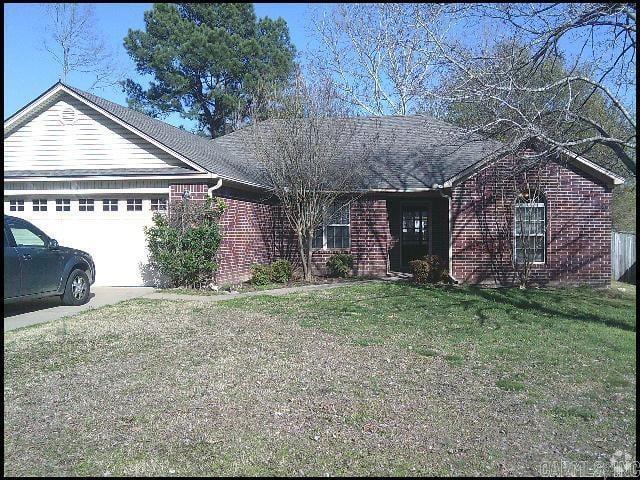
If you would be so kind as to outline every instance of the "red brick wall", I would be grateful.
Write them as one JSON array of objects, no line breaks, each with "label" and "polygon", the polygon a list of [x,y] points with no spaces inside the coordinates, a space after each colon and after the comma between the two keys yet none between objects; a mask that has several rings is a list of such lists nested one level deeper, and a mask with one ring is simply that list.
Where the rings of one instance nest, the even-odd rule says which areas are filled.
[{"label": "red brick wall", "polygon": [[[547,220],[546,263],[533,266],[531,278],[533,284],[578,284],[605,285],[610,284],[611,188],[569,165],[550,162],[541,176],[542,190],[546,198]],[[504,177],[504,169],[509,167],[510,160],[505,160],[482,170],[452,189],[452,209],[453,225],[452,238],[453,258],[452,273],[457,280],[475,283],[513,284],[516,278],[511,262],[511,229],[504,224],[505,211],[512,215],[512,203],[502,200],[497,180]]]},{"label": "red brick wall", "polygon": [[[279,258],[287,258],[295,264],[299,263],[297,242],[290,228],[288,228],[281,209],[267,198],[264,194],[246,192],[236,189],[224,187],[213,192],[214,196],[222,198],[228,206],[221,219],[221,227],[223,238],[219,251],[219,269],[215,278],[218,284],[240,282],[250,278],[252,265],[256,263],[269,263]],[[358,275],[384,275],[387,270],[387,253],[389,234],[386,200],[372,197],[358,200],[352,204],[350,213],[351,223],[351,244],[349,249],[341,250],[315,250],[313,254],[313,264],[317,274],[326,274],[326,262],[331,255],[338,252],[351,253],[354,257],[354,273]],[[185,190],[190,191],[192,200],[200,201],[207,197],[207,185],[171,185],[170,200],[181,199]]]},{"label": "red brick wall", "polygon": [[276,235],[274,213],[274,206],[261,196],[223,187],[222,189],[214,191],[215,195],[223,199],[227,207],[221,219],[221,226],[223,238],[218,254],[220,265],[216,277],[217,284],[234,283],[249,279],[251,275],[251,265],[258,263],[268,263],[274,260],[275,256]]},{"label": "red brick wall", "polygon": [[315,271],[320,274],[327,274],[326,263],[330,256],[336,253],[350,253],[354,258],[354,274],[366,276],[379,276],[387,273],[387,254],[391,238],[389,228],[389,218],[387,210],[387,203],[385,199],[373,197],[366,197],[354,201],[350,206],[350,248],[334,250],[314,250],[312,258]]}]

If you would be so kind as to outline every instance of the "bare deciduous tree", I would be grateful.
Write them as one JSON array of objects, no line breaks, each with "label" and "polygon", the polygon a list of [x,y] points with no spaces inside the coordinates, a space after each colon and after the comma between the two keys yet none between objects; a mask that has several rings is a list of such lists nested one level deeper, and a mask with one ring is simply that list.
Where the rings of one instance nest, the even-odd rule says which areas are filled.
[{"label": "bare deciduous tree", "polygon": [[115,85],[121,78],[121,74],[112,54],[103,38],[98,34],[93,5],[89,4],[67,3],[44,4],[48,20],[43,41],[43,46],[60,66],[61,70],[61,79],[66,82],[70,75],[75,72],[87,74],[94,78],[88,90]]},{"label": "bare deciduous tree", "polygon": [[[311,56],[310,68],[314,75],[330,78],[335,82],[337,95],[345,103],[369,115],[406,115],[420,110],[420,103],[425,90],[432,87],[437,63],[437,44],[415,27],[414,7],[409,4],[370,4],[344,3],[336,6],[332,12],[321,17],[317,14],[314,22],[320,46]],[[446,8],[437,4],[428,4],[423,7],[423,17],[429,16],[432,31],[441,36],[446,35],[448,23],[442,21]]]},{"label": "bare deciduous tree", "polygon": [[[455,105],[478,110],[473,123],[464,125],[473,131],[500,137],[515,153],[521,145],[533,139],[543,140],[550,155],[564,148],[586,155],[596,147],[608,151],[602,158],[612,167],[622,165],[635,175],[636,8],[634,4],[553,4],[373,4],[339,5],[333,13],[317,21],[322,50],[315,57],[315,64],[336,80],[341,100],[367,114],[407,114],[424,108],[440,115]],[[551,66],[556,66],[554,75],[548,75]]]},{"label": "bare deciduous tree", "polygon": [[[297,237],[303,272],[305,280],[312,280],[312,244],[315,231],[323,223],[323,219],[335,201],[344,201],[347,206],[362,194],[366,160],[374,148],[377,141],[377,133],[371,128],[363,129],[361,123],[345,116],[345,111],[336,104],[335,92],[330,82],[322,82],[310,88],[299,75],[291,87],[283,91],[271,91],[263,97],[268,111],[253,115],[256,120],[251,127],[255,155],[262,167],[270,191],[277,198],[287,220]],[[267,120],[259,121],[266,116]]]}]

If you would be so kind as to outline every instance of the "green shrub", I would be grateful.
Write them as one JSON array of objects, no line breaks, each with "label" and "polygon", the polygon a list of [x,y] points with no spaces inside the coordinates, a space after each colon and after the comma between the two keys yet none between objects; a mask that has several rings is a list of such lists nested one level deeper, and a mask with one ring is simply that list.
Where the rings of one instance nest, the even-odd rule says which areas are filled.
[{"label": "green shrub", "polygon": [[208,199],[204,202],[184,201],[173,201],[166,213],[154,212],[152,225],[144,228],[148,249],[150,253],[150,266],[161,274],[175,287],[199,288],[209,283],[218,267],[215,257],[222,238],[219,226],[219,219],[225,208],[224,202],[218,200],[214,206],[212,199]]},{"label": "green shrub", "polygon": [[285,259],[279,259],[281,260],[274,261],[271,265],[271,281],[278,283],[287,283],[291,279],[293,271],[293,267],[291,262]]},{"label": "green shrub", "polygon": [[272,273],[272,269],[271,265],[263,264],[254,264],[251,268],[252,276],[250,282],[255,285],[268,285],[271,281]]},{"label": "green shrub", "polygon": [[410,271],[413,275],[415,282],[421,284],[438,282],[444,280],[446,275],[446,270],[444,264],[439,256],[435,255],[428,255],[416,260],[414,260],[409,262]]},{"label": "green shrub", "polygon": [[339,253],[331,256],[326,264],[328,268],[330,276],[335,277],[346,277],[350,273],[353,266],[353,256],[348,254]]}]

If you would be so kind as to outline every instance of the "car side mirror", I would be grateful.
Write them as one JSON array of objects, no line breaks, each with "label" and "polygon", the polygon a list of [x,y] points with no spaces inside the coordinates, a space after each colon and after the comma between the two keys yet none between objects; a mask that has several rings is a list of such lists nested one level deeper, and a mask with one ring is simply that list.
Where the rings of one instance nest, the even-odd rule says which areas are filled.
[{"label": "car side mirror", "polygon": [[52,250],[57,250],[59,247],[58,241],[54,239],[50,239],[49,241],[48,248]]}]

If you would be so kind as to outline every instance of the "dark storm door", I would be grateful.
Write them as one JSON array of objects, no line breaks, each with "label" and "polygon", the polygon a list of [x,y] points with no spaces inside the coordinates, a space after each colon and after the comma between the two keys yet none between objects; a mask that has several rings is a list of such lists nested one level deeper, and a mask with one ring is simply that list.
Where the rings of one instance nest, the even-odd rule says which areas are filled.
[{"label": "dark storm door", "polygon": [[402,210],[402,224],[401,247],[402,266],[407,268],[410,261],[424,256],[430,254],[430,221],[429,208],[422,206],[404,206]]}]

